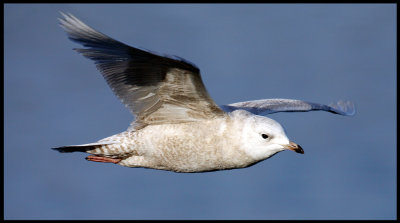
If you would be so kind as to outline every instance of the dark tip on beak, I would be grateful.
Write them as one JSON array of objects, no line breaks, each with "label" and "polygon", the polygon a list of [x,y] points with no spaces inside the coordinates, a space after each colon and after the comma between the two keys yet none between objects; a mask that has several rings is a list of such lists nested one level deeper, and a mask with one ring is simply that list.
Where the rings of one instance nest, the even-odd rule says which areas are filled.
[{"label": "dark tip on beak", "polygon": [[304,151],[300,145],[298,145],[298,146],[294,151],[301,154],[304,154]]},{"label": "dark tip on beak", "polygon": [[304,151],[301,146],[295,143],[291,142],[285,147],[288,149],[293,151],[297,153],[304,154]]}]

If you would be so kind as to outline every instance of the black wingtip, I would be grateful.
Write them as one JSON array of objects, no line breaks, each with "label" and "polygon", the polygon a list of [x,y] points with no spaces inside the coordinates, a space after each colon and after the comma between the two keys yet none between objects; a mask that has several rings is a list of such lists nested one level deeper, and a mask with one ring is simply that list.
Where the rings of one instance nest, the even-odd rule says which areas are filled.
[{"label": "black wingtip", "polygon": [[335,113],[346,116],[354,116],[356,112],[355,106],[353,102],[349,101],[337,101],[339,102],[329,104],[329,106],[333,109],[331,109],[333,113]]}]

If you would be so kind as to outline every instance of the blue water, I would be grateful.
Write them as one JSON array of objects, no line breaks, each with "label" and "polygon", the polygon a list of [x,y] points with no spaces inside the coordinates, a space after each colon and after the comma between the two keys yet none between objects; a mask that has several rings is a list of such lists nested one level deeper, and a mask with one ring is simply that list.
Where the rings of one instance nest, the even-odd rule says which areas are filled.
[{"label": "blue water", "polygon": [[[396,16],[396,4],[199,4],[116,4],[5,4],[4,12],[4,219],[396,219]],[[285,127],[289,139],[301,145],[305,151],[304,156],[287,150],[249,168],[206,173],[186,174],[139,168],[133,169],[110,164],[87,162],[83,153],[61,154],[49,149],[56,146],[89,143],[125,130],[133,118],[125,107],[116,98],[92,62],[71,50],[79,45],[70,41],[58,24],[59,11],[70,12],[92,27],[127,44],[182,57],[196,64],[201,70],[203,80],[210,94],[218,104],[265,98],[292,98],[327,104],[340,99],[355,101],[357,114],[351,118],[324,112],[292,113],[280,113],[269,115]]]}]

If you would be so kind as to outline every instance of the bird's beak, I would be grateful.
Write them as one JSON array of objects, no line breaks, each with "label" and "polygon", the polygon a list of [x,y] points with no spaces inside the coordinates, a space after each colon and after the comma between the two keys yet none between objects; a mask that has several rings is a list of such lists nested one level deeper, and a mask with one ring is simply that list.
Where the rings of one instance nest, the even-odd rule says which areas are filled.
[{"label": "bird's beak", "polygon": [[293,151],[297,153],[304,154],[304,151],[301,146],[293,142],[288,143],[290,144],[284,145],[285,148]]}]

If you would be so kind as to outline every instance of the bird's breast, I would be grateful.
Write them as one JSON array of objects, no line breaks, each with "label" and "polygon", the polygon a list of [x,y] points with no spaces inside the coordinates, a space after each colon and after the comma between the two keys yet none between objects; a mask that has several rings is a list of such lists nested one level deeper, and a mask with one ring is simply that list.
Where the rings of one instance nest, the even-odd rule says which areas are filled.
[{"label": "bird's breast", "polygon": [[239,149],[237,143],[233,142],[231,138],[226,136],[226,132],[227,128],[222,120],[211,121],[202,122],[193,122],[176,124],[156,125],[147,127],[142,130],[147,132],[142,135],[153,136],[146,139],[146,145],[149,149],[147,155],[155,165],[165,167],[163,168],[181,172],[197,172],[224,169],[238,168],[248,166],[252,162],[246,154]]}]

